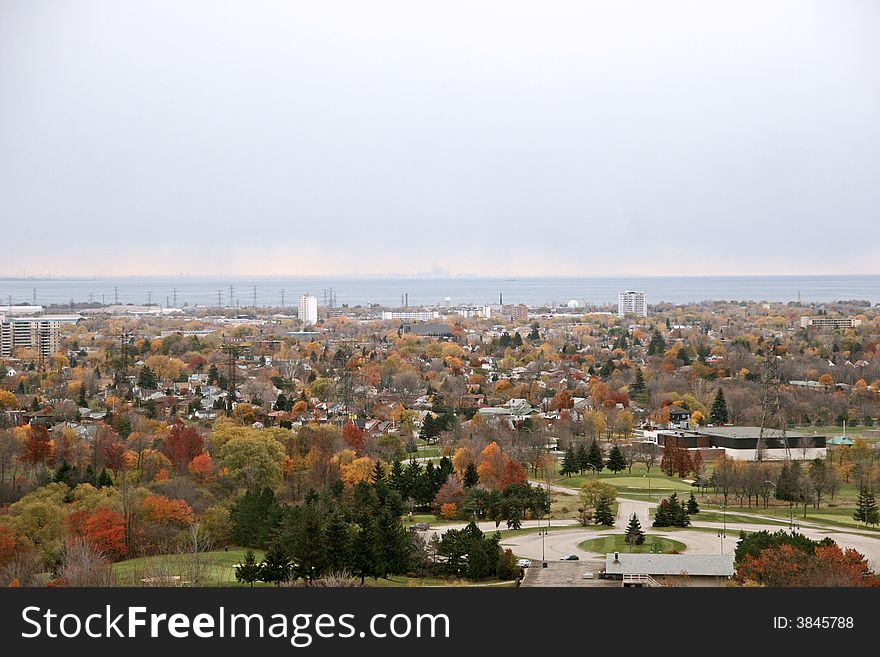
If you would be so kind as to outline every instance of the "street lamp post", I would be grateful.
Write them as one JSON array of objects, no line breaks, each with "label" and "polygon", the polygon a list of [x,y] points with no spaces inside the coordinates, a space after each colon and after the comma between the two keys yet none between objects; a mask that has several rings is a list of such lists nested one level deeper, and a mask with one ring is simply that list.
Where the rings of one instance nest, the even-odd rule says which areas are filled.
[{"label": "street lamp post", "polygon": [[648,487],[649,501],[652,501],[651,482],[650,473],[643,475],[643,478],[647,478],[648,483]]},{"label": "street lamp post", "polygon": [[718,532],[718,536],[720,540],[721,550],[721,554],[724,555],[724,540],[726,537],[726,511],[727,505],[722,503],[722,512],[723,524],[722,529]]}]

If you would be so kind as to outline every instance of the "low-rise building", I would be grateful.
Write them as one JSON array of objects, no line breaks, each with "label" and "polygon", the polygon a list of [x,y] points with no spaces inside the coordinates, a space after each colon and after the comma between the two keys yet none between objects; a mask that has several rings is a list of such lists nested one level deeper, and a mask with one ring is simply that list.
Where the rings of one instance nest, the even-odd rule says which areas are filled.
[{"label": "low-rise building", "polygon": [[703,587],[722,587],[734,574],[734,555],[658,554],[634,554],[617,552],[606,554],[605,576],[621,580],[623,586],[670,586]]},{"label": "low-rise building", "polygon": [[830,328],[834,329],[841,328],[854,328],[861,325],[861,320],[856,318],[839,318],[823,316],[815,317],[801,316],[800,323],[801,328],[817,327],[818,328]]},{"label": "low-rise building", "polygon": [[[761,432],[760,427],[738,427],[725,426],[675,430],[657,430],[657,442],[661,447],[676,446],[694,450],[721,450],[729,458],[740,461],[748,461],[757,460],[758,444]],[[799,460],[824,459],[826,454],[826,436],[822,435],[788,431],[783,442],[782,431],[766,428],[764,432],[761,458],[765,460],[781,460],[789,458]]]}]

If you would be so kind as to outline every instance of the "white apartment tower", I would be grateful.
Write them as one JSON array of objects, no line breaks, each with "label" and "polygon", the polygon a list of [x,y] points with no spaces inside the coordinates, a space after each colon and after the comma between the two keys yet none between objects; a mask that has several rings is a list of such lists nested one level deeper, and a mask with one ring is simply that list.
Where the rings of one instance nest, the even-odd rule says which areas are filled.
[{"label": "white apartment tower", "polygon": [[307,293],[299,297],[299,317],[304,326],[316,324],[318,319],[318,311],[317,298]]},{"label": "white apartment tower", "polygon": [[647,317],[647,305],[645,292],[637,291],[627,290],[619,293],[618,298],[618,316],[623,317],[627,315],[634,315],[642,317]]}]

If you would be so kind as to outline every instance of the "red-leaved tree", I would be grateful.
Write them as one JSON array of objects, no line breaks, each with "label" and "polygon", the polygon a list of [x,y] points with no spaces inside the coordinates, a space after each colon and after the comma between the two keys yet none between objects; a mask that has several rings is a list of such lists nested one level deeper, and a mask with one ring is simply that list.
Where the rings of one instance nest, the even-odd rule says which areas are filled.
[{"label": "red-leaved tree", "polygon": [[162,450],[179,472],[185,470],[192,460],[204,450],[204,440],[196,428],[186,426],[183,422],[178,420],[172,426],[168,434],[162,441]]},{"label": "red-leaved tree", "polygon": [[103,507],[93,511],[77,511],[68,516],[66,520],[67,528],[72,535],[82,538],[93,548],[109,559],[117,560],[126,555],[127,551],[125,539],[125,521],[122,515],[115,511]]}]

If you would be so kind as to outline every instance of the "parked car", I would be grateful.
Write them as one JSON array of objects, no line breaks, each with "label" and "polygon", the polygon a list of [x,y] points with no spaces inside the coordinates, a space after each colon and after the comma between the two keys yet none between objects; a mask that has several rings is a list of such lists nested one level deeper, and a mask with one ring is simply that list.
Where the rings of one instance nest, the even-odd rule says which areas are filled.
[{"label": "parked car", "polygon": [[572,561],[577,561],[579,560],[579,556],[574,554],[569,554],[564,556],[559,560]]},{"label": "parked car", "polygon": [[419,522],[410,526],[411,531],[427,531],[429,528],[429,523]]},{"label": "parked car", "polygon": [[523,568],[529,568],[531,565],[531,560],[527,559],[519,559],[517,562],[517,566]]}]

